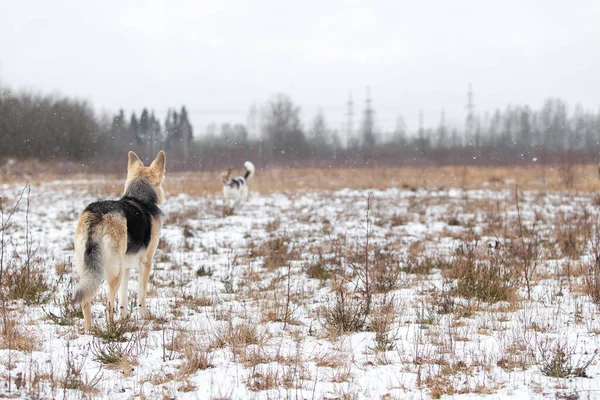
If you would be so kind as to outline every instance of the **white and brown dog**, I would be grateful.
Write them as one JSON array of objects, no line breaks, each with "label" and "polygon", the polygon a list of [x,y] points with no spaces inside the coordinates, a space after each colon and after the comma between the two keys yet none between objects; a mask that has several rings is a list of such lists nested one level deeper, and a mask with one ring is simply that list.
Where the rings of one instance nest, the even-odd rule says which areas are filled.
[{"label": "white and brown dog", "polygon": [[247,181],[255,174],[255,168],[252,162],[246,161],[244,164],[246,171],[245,175],[233,178],[230,179],[232,171],[229,169],[221,174],[223,186],[223,194],[225,199],[231,202],[231,208],[234,209],[239,206],[242,202],[246,201],[248,196],[248,186]]}]

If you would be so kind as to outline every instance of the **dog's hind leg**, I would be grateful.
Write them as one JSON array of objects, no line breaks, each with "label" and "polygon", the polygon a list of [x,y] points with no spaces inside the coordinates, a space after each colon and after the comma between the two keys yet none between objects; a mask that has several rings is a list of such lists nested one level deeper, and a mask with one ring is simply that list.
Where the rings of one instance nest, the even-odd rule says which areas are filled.
[{"label": "dog's hind leg", "polygon": [[[107,255],[104,265],[106,276],[109,286],[109,291],[106,308],[109,327],[114,327],[114,316],[115,300],[117,292],[121,288],[125,293],[122,301],[120,296],[119,306],[126,306],[127,296],[128,271],[123,270],[126,268],[125,261],[125,257],[127,246],[127,237],[126,222],[121,220],[114,224],[112,234],[105,244],[106,248],[105,253]],[[126,274],[127,279],[123,279]]]},{"label": "dog's hind leg", "polygon": [[150,313],[147,307],[146,303],[147,285],[152,265],[152,261],[151,258],[146,258],[140,261],[139,287],[138,292],[139,299],[140,315],[144,318],[150,318]]},{"label": "dog's hind leg", "polygon": [[129,316],[128,303],[128,285],[130,269],[125,265],[123,268],[118,297],[119,313],[119,319],[125,319]]},{"label": "dog's hind leg", "polygon": [[81,303],[84,320],[84,330],[88,333],[91,329],[92,316],[91,313],[91,298],[84,298]]},{"label": "dog's hind leg", "polygon": [[109,286],[109,290],[107,302],[106,306],[107,318],[108,324],[110,328],[114,328],[114,312],[115,300],[117,292],[120,286],[121,280],[121,271],[122,266],[121,266],[118,274],[108,280]]},{"label": "dog's hind leg", "polygon": [[123,274],[124,262],[123,256],[113,249],[112,253],[105,252],[106,256],[105,255],[104,267],[106,274],[106,278],[109,285],[109,290],[106,308],[107,321],[110,328],[114,328],[114,318],[115,298],[121,284]]}]

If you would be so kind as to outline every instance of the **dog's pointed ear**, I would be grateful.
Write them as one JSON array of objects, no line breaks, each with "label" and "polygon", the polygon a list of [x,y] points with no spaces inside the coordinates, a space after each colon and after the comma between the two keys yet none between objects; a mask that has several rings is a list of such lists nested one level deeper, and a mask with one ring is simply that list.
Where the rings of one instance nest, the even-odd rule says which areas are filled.
[{"label": "dog's pointed ear", "polygon": [[161,181],[164,176],[166,161],[166,157],[165,153],[162,149],[157,155],[155,159],[150,166],[151,169],[156,173],[157,173]]},{"label": "dog's pointed ear", "polygon": [[142,162],[139,158],[133,151],[129,151],[128,156],[128,171],[129,171],[134,167],[143,167],[143,163]]}]

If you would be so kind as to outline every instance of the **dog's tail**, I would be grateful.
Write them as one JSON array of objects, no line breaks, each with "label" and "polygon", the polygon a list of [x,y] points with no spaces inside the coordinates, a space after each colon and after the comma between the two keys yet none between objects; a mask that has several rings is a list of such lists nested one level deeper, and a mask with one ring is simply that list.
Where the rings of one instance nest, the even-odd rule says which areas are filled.
[{"label": "dog's tail", "polygon": [[255,167],[253,163],[249,161],[244,162],[244,166],[246,169],[247,170],[245,175],[244,176],[245,179],[247,180],[254,175],[255,171]]},{"label": "dog's tail", "polygon": [[102,246],[99,236],[93,234],[93,228],[88,230],[87,238],[83,237],[76,237],[75,242],[75,258],[76,268],[79,274],[79,282],[77,286],[74,301],[75,304],[81,303],[83,299],[88,299],[94,296],[97,292],[104,278],[102,254]]}]

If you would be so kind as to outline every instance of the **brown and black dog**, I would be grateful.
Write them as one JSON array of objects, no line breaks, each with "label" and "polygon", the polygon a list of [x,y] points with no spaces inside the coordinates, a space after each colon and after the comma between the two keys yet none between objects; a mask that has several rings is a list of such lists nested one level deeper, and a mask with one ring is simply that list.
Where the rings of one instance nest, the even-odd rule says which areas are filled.
[{"label": "brown and black dog", "polygon": [[115,297],[119,289],[119,318],[126,318],[128,314],[127,303],[127,290],[130,268],[139,268],[139,291],[138,296],[141,316],[146,318],[150,315],[146,305],[146,290],[154,253],[158,244],[161,225],[162,213],[158,206],[164,201],[164,192],[162,186],[164,180],[166,157],[164,151],[160,151],[149,167],[145,167],[136,154],[130,151],[128,155],[127,178],[123,197],[118,200],[95,201],[87,206],[79,219],[74,240],[76,270],[79,278],[74,301],[82,304],[85,331],[89,331],[92,325],[91,302],[104,279],[108,281],[109,291],[106,309],[109,326],[114,326],[114,315]]}]

